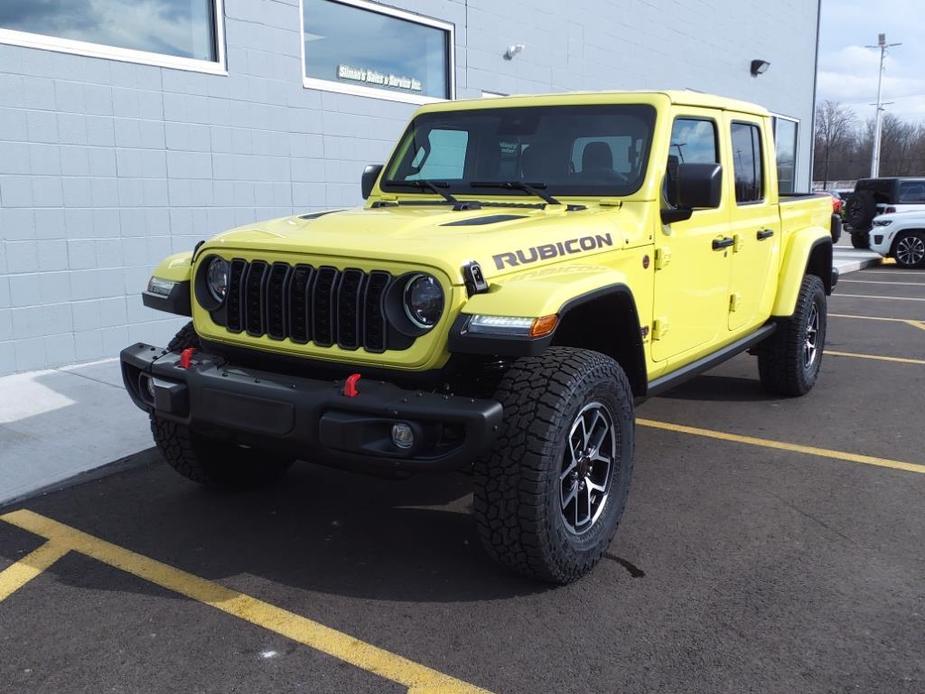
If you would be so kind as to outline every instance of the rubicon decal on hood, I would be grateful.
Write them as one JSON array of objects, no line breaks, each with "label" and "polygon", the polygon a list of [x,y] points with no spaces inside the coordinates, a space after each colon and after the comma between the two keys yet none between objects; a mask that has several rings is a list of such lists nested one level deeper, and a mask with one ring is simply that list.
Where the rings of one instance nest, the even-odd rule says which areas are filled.
[{"label": "rubicon decal on hood", "polygon": [[501,253],[493,256],[497,270],[502,270],[505,266],[514,267],[566,255],[590,251],[613,245],[611,233],[580,237],[554,243],[537,246],[510,252]]}]

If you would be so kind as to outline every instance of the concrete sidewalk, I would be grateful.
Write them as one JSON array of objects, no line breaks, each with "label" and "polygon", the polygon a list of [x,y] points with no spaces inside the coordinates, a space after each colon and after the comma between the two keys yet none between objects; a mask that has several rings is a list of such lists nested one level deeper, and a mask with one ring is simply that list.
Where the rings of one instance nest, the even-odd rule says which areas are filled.
[{"label": "concrete sidewalk", "polygon": [[0,504],[22,497],[83,472],[94,469],[151,447],[152,443],[146,415],[131,403],[123,388],[118,358],[104,361],[0,377]]}]

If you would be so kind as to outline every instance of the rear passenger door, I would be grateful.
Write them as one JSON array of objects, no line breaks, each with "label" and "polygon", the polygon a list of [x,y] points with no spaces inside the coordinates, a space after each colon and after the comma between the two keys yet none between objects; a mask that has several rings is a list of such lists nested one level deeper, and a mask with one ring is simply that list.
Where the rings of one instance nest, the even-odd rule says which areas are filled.
[{"label": "rear passenger door", "polygon": [[731,256],[732,265],[728,305],[728,329],[734,332],[757,326],[764,322],[770,314],[774,284],[769,278],[772,268],[776,268],[781,240],[781,227],[776,186],[776,176],[771,173],[771,164],[774,160],[772,143],[766,139],[768,119],[745,114],[731,113],[726,116],[728,159],[731,163],[731,174],[725,180],[731,198],[728,233],[734,240]]}]

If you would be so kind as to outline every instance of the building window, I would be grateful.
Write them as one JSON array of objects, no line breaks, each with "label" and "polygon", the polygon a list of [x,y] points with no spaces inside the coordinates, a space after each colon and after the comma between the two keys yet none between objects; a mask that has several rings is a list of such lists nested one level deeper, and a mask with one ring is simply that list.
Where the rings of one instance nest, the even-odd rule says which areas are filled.
[{"label": "building window", "polygon": [[183,69],[216,72],[224,72],[224,55],[221,17],[223,12],[222,0],[75,0],[44,2],[33,0],[3,0],[0,4],[0,42],[35,48]]},{"label": "building window", "polygon": [[749,123],[734,122],[731,127],[733,156],[733,166],[736,200],[737,204],[745,204],[759,202],[763,199],[764,191],[763,161],[760,129],[758,125]]},{"label": "building window", "polygon": [[795,189],[795,169],[797,149],[799,123],[795,120],[778,116],[774,116],[774,129],[779,187],[780,193],[793,193]]},{"label": "building window", "polygon": [[362,0],[303,0],[304,82],[306,87],[416,103],[453,98],[453,25]]}]

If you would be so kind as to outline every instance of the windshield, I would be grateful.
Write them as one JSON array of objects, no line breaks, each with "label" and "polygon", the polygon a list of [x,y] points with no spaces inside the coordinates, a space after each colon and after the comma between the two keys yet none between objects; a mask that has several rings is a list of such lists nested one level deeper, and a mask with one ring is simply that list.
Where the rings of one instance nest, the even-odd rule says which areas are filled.
[{"label": "windshield", "polygon": [[[406,182],[421,180],[436,182],[453,193],[478,193],[484,195],[527,195],[540,189],[552,195],[621,196],[632,194],[640,187],[644,178],[655,118],[655,109],[650,105],[614,105],[487,108],[483,109],[423,114],[413,119],[388,167],[381,183],[382,190],[392,192],[431,192],[422,186],[409,186]],[[506,187],[487,185],[493,183],[508,183]]]}]

